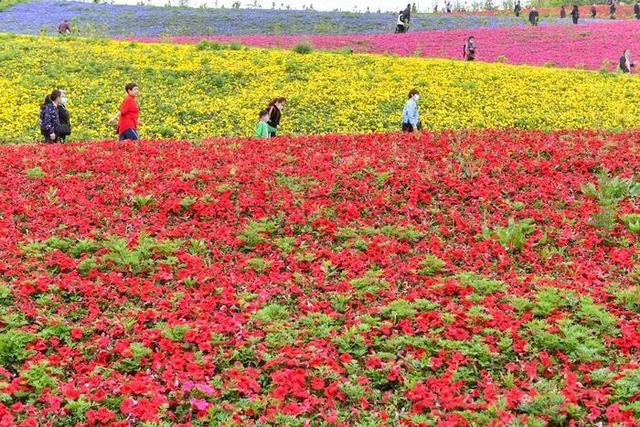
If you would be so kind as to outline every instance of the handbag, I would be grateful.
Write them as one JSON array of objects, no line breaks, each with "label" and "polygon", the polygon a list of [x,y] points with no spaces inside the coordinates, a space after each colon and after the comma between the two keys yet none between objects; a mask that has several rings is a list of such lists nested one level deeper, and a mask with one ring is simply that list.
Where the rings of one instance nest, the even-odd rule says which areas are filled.
[{"label": "handbag", "polygon": [[71,128],[70,124],[60,124],[57,126],[56,133],[59,136],[67,136],[71,134]]}]

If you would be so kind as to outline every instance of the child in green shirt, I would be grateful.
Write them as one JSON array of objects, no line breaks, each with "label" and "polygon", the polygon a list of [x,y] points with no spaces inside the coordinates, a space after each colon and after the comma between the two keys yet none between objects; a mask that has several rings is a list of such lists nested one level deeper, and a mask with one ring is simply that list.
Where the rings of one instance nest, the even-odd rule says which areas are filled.
[{"label": "child in green shirt", "polygon": [[256,130],[255,137],[262,138],[270,138],[270,132],[275,132],[275,129],[267,124],[270,116],[268,110],[262,110],[259,114],[259,121]]}]

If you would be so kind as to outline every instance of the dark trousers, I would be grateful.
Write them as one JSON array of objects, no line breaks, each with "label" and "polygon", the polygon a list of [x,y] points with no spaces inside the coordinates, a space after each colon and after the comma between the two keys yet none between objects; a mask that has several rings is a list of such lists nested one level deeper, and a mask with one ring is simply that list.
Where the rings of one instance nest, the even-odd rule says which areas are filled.
[{"label": "dark trousers", "polygon": [[578,24],[578,18],[576,17],[572,17],[573,24]]},{"label": "dark trousers", "polygon": [[414,129],[413,125],[412,125],[409,123],[403,123],[402,126],[402,131],[405,132],[410,133],[415,131],[416,130],[422,130],[422,126],[421,122],[418,122],[416,128]]},{"label": "dark trousers", "polygon": [[119,141],[130,140],[138,140],[140,139],[138,133],[136,129],[127,129],[119,135]]}]

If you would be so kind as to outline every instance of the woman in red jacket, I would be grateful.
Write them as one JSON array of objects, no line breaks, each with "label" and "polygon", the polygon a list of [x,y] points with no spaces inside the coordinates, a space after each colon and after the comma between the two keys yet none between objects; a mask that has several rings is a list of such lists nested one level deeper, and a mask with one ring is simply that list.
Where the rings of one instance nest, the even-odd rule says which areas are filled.
[{"label": "woman in red jacket", "polygon": [[109,121],[112,122],[118,121],[118,126],[117,131],[120,141],[127,140],[139,140],[138,128],[139,120],[139,108],[136,99],[139,95],[139,88],[137,84],[133,83],[129,83],[125,87],[128,96],[122,101],[119,113]]}]

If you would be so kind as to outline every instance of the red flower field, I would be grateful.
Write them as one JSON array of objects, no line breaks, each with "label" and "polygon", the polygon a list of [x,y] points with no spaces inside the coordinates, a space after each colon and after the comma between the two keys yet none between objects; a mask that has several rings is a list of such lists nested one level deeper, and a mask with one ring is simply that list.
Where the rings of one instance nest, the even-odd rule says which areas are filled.
[{"label": "red flower field", "polygon": [[640,412],[640,276],[637,236],[640,225],[638,132],[622,134],[490,131],[412,135],[324,136],[266,140],[217,140],[196,144],[172,141],[13,146],[3,146],[0,172],[0,425],[139,425],[145,422],[198,425],[425,425],[635,425]]}]

